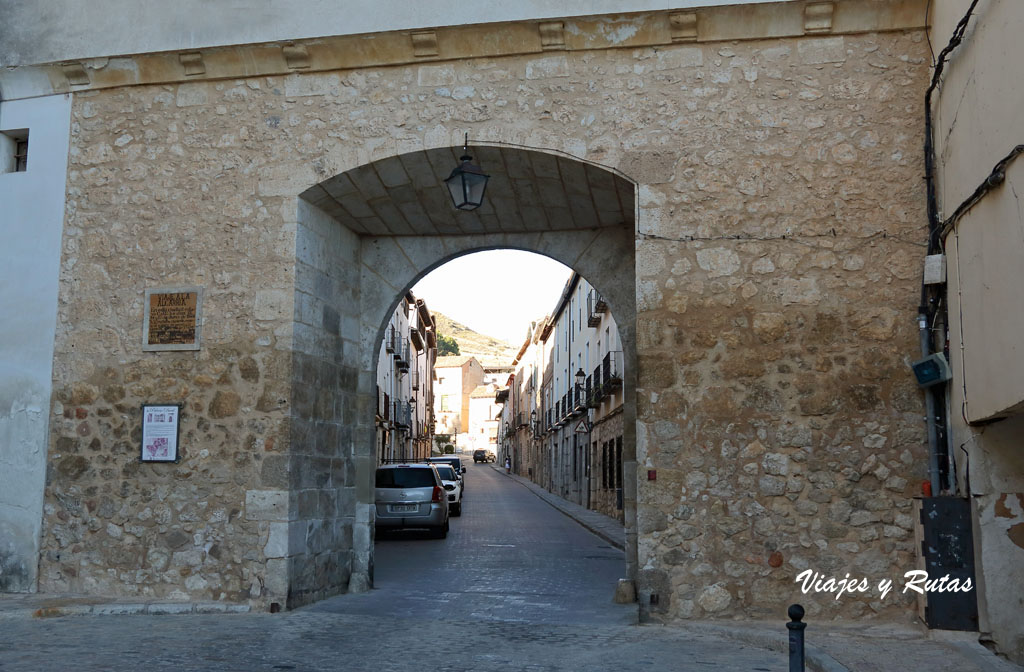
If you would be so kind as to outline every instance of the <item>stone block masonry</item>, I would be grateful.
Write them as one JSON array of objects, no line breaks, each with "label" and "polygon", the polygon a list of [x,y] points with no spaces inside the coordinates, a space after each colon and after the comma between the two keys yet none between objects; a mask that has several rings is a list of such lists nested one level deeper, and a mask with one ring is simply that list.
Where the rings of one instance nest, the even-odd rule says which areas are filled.
[{"label": "stone block masonry", "polygon": [[[910,614],[901,598],[801,596],[793,578],[804,569],[888,578],[914,566],[910,499],[926,472],[920,396],[904,365],[917,340],[914,324],[924,224],[920,108],[927,72],[927,49],[920,31],[558,53],[93,91],[74,96],[40,588],[111,594],[301,604],[366,581],[371,557],[363,424],[370,407],[356,394],[377,327],[388,306],[366,307],[366,289],[349,268],[366,244],[295,198],[311,186],[354,167],[407,152],[461,144],[462,135],[555,151],[620,169],[637,183],[635,319],[636,376],[636,460],[625,476],[657,469],[657,481],[637,481],[635,501],[639,600],[650,618],[776,617],[797,598],[815,615],[852,617]],[[142,294],[146,286],[204,285],[204,348],[196,353],[141,353]],[[175,466],[137,464],[138,406],[145,401],[183,402],[183,461]],[[440,239],[435,261],[449,255]]]}]

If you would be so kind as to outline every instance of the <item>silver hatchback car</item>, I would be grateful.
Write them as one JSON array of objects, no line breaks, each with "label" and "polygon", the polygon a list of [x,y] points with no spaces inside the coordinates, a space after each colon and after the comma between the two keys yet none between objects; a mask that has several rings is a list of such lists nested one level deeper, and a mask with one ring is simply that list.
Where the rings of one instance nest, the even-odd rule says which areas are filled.
[{"label": "silver hatchback car", "polygon": [[437,538],[446,538],[449,528],[449,509],[448,494],[435,467],[430,464],[395,464],[378,466],[375,477],[375,487],[376,529],[428,528]]}]

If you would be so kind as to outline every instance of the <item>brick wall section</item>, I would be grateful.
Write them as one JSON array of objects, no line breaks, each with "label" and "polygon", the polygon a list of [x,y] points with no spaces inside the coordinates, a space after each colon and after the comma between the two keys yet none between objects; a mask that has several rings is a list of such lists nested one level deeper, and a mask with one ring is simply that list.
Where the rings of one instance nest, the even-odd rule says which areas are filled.
[{"label": "brick wall section", "polygon": [[[243,516],[248,492],[316,491],[317,506],[289,501],[288,517],[322,529],[330,519],[320,501],[346,488],[330,457],[295,445],[312,430],[316,445],[347,421],[345,395],[322,396],[343,408],[315,416],[289,409],[290,398],[324,362],[346,377],[346,360],[291,349],[297,299],[295,195],[331,175],[378,158],[473,137],[551,148],[619,168],[640,185],[636,249],[637,469],[658,469],[658,480],[638,482],[637,508],[640,599],[659,594],[653,618],[777,616],[797,598],[815,613],[856,617],[907,612],[900,598],[800,596],[792,579],[803,568],[876,577],[899,576],[913,565],[910,502],[926,472],[920,397],[904,364],[916,350],[915,315],[923,225],[920,106],[928,68],[923,33],[911,32],[566,53],[229,81],[141,87],[76,95],[55,370],[54,410],[42,566],[42,589],[236,599],[264,580],[272,521]],[[142,354],[138,347],[144,287],[195,284],[206,286],[204,348],[197,354]],[[177,467],[137,465],[138,404],[155,398],[185,401],[185,460]],[[316,546],[289,558],[288,587],[311,598],[332,584],[318,573],[335,551]],[[330,482],[325,477],[316,460],[332,461]],[[340,511],[330,534],[344,536]]]}]

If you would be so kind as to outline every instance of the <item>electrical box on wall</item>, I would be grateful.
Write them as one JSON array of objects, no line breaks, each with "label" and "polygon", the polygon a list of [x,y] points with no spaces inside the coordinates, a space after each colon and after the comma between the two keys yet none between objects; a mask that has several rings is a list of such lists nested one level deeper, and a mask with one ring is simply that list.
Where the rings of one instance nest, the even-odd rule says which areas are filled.
[{"label": "electrical box on wall", "polygon": [[951,370],[943,354],[941,353],[936,353],[912,363],[911,367],[917,380],[919,386],[923,387],[927,387],[947,381],[951,378]]},{"label": "electrical box on wall", "polygon": [[944,284],[946,281],[946,258],[944,254],[937,254],[935,255],[929,255],[925,257],[923,280],[924,285]]}]

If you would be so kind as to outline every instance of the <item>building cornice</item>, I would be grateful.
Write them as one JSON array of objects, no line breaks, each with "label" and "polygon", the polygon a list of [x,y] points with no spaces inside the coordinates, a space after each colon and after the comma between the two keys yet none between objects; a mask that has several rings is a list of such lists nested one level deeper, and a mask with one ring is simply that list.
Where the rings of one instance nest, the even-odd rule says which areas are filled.
[{"label": "building cornice", "polygon": [[167,52],[147,53],[8,67],[0,72],[0,100],[140,85],[167,84],[419,64],[437,64],[468,59],[593,50],[653,48],[658,46],[785,38],[816,37],[920,29],[926,26],[926,0],[837,0],[830,2],[782,2],[717,6],[691,9],[443,27],[327,37],[286,42],[255,43]]}]

